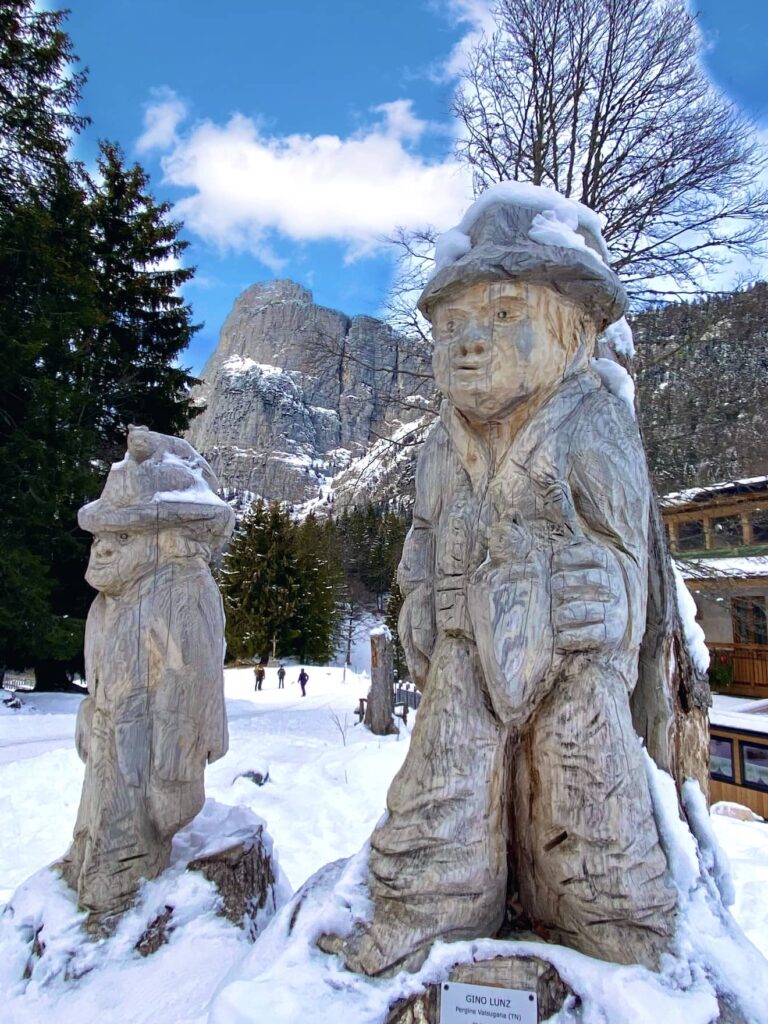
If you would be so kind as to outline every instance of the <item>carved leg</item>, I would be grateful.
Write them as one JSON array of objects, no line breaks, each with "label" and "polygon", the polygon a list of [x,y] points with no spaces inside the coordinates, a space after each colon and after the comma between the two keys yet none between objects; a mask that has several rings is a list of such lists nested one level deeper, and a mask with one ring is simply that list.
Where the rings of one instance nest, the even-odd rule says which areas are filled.
[{"label": "carved leg", "polygon": [[118,764],[113,726],[110,717],[99,708],[94,717],[83,791],[72,847],[60,866],[63,878],[78,892],[78,905],[88,912],[87,928],[93,932],[108,933],[117,916],[131,905],[142,878],[154,878],[170,861],[171,840],[160,837],[150,817],[142,788],[127,784]]},{"label": "carved leg", "polygon": [[654,820],[640,744],[632,725],[626,686],[610,667],[587,666],[578,674],[560,678],[529,727],[515,757],[513,786],[521,902],[528,913],[552,938],[593,956],[619,963],[641,963],[654,969],[674,930],[675,897]]},{"label": "carved leg", "polygon": [[370,889],[375,908],[372,926],[346,944],[346,959],[350,968],[377,975],[398,964],[415,969],[437,937],[454,940],[494,935],[503,919],[507,871],[505,732],[487,705],[481,689],[481,671],[473,642],[445,637],[436,650],[406,761],[389,789],[388,816],[373,834],[370,861]]}]

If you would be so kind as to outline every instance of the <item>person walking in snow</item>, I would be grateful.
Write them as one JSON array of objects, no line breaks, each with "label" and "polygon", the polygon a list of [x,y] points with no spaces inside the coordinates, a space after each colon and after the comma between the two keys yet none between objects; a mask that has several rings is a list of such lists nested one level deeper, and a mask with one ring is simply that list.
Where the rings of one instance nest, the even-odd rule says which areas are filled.
[{"label": "person walking in snow", "polygon": [[255,667],[255,691],[261,691],[262,687],[265,677],[265,672],[264,668],[261,664]]},{"label": "person walking in snow", "polygon": [[303,697],[306,696],[306,692],[305,688],[309,677],[304,668],[302,668],[299,675],[298,680],[299,684],[301,687]]},{"label": "person walking in snow", "polygon": [[278,689],[284,688],[284,681],[286,673],[285,667],[281,663],[277,671],[278,681]]}]

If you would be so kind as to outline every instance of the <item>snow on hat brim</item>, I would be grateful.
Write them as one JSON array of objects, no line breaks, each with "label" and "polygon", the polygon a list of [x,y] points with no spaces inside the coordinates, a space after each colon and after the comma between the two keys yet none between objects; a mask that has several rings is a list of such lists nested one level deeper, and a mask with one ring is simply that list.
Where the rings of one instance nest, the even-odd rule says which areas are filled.
[{"label": "snow on hat brim", "polygon": [[627,295],[618,277],[604,260],[605,246],[582,223],[571,229],[553,214],[531,206],[501,200],[484,204],[464,234],[460,229],[463,225],[444,236],[443,249],[447,254],[441,261],[439,244],[437,270],[427,284],[418,302],[419,310],[429,320],[434,303],[459,288],[486,281],[523,281],[547,286],[584,309],[592,317],[599,331],[622,317],[628,305]]},{"label": "snow on hat brim", "polygon": [[216,478],[208,463],[183,439],[150,431],[143,427],[130,427],[125,458],[113,464],[100,497],[79,510],[78,519],[81,528],[92,533],[107,531],[144,531],[154,529],[180,528],[188,535],[216,546],[225,544],[234,527],[234,514],[228,505],[215,494]]}]

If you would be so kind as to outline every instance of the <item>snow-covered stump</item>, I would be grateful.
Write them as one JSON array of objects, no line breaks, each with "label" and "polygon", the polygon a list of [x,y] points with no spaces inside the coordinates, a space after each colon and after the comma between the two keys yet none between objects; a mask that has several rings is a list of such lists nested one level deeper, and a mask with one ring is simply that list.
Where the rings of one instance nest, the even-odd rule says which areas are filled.
[{"label": "snow-covered stump", "polygon": [[190,862],[187,870],[198,871],[216,886],[221,898],[220,914],[247,931],[252,938],[256,936],[260,916],[269,917],[276,908],[276,875],[270,850],[263,840],[263,825],[252,836],[217,852]]},{"label": "snow-covered stump", "polygon": [[[262,820],[245,807],[224,805],[208,798],[201,813],[174,838],[170,867],[155,879],[142,881],[135,903],[119,918],[111,935],[97,939],[86,927],[87,913],[78,909],[76,895],[61,878],[55,864],[38,872],[19,887],[0,915],[0,943],[5,959],[0,965],[0,984],[21,993],[31,984],[33,990],[54,985],[63,985],[96,971],[107,971],[117,960],[151,956],[169,943],[172,935],[176,946],[191,942],[198,932],[214,929],[221,939],[228,930],[239,934],[244,942],[255,941],[274,915],[290,898],[290,887],[281,873],[271,838]],[[223,918],[239,927],[235,928],[223,921],[216,927],[211,921]]]},{"label": "snow-covered stump", "polygon": [[373,629],[370,634],[371,646],[371,684],[366,705],[365,724],[375,735],[389,735],[398,733],[398,729],[393,719],[394,710],[393,695],[393,649],[391,631],[385,626],[380,626]]}]

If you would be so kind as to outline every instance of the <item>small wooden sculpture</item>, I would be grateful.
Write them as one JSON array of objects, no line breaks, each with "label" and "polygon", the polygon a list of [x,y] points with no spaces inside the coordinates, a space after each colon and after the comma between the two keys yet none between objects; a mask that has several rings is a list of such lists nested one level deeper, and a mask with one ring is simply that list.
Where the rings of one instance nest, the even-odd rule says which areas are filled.
[{"label": "small wooden sculpture", "polygon": [[172,838],[204,806],[204,765],[225,755],[228,741],[223,689],[224,616],[219,593],[208,567],[213,553],[227,541],[235,522],[232,510],[215,495],[216,480],[207,464],[186,441],[134,427],[129,430],[127,456],[112,467],[101,497],[80,510],[79,525],[95,535],[86,578],[99,593],[90,608],[86,629],[85,654],[88,691],[78,714],[76,737],[78,751],[87,766],[72,848],[59,866],[66,881],[77,891],[80,908],[89,911],[88,926],[93,931],[109,932],[116,916],[130,906],[141,878],[153,879],[168,865]]}]

